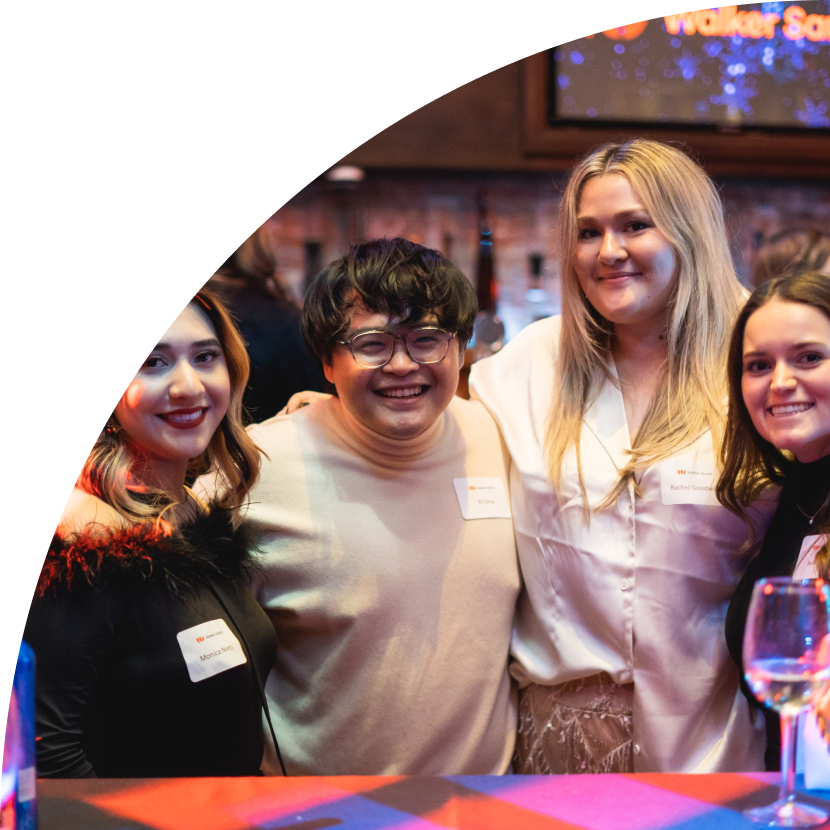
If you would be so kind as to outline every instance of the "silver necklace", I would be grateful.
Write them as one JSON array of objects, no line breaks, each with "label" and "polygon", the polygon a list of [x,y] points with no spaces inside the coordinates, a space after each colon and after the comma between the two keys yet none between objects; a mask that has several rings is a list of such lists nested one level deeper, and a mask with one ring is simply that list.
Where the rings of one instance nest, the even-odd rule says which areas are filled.
[{"label": "silver necklace", "polygon": [[827,496],[824,501],[820,506],[818,510],[812,515],[806,513],[800,506],[796,501],[796,506],[804,517],[808,519],[808,525],[812,527],[814,520],[818,514],[827,504]]}]

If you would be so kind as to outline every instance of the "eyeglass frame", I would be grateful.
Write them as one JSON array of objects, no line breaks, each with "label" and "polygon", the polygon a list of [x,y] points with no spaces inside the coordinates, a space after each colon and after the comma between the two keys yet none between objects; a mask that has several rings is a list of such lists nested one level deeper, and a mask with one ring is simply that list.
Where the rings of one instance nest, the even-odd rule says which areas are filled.
[{"label": "eyeglass frame", "polygon": [[[456,332],[450,332],[440,327],[434,326],[420,326],[416,328],[409,329],[403,334],[396,334],[392,332],[379,329],[358,332],[353,337],[346,341],[334,340],[334,345],[348,346],[352,357],[357,366],[364,369],[379,369],[387,365],[395,357],[395,343],[399,340],[403,341],[406,353],[410,360],[421,365],[434,365],[443,361],[449,352],[450,342],[456,336]],[[392,352],[385,362],[376,366],[364,366],[357,360],[352,345],[353,341],[359,337],[373,334],[383,334],[393,337]],[[420,331],[428,331],[439,332],[447,335],[446,349],[443,355],[438,360],[422,361],[418,360],[411,355],[406,338],[410,334]]]}]

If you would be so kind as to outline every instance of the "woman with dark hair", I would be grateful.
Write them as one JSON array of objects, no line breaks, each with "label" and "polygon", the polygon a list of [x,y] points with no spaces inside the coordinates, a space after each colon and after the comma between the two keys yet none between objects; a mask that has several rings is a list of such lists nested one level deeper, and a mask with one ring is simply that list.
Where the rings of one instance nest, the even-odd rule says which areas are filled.
[{"label": "woman with dark hair", "polygon": [[[249,541],[236,513],[259,474],[259,452],[243,428],[241,399],[249,372],[245,347],[226,311],[208,291],[202,289],[176,319],[139,370],[96,441],[64,511],[44,565],[24,633],[37,658],[37,699],[38,773],[46,777],[135,777],[257,775],[264,750],[261,725],[263,682],[276,654],[273,628],[248,587]],[[213,470],[224,482],[222,500],[205,505],[185,485],[187,479]]]},{"label": "woman with dark hair", "polygon": [[[830,577],[830,374],[830,279],[824,273],[809,272],[775,278],[755,290],[738,317],[731,340],[728,359],[729,412],[722,452],[723,470],[717,490],[719,501],[739,516],[746,517],[748,508],[771,485],[782,485],[780,501],[757,557],[752,561],[735,592],[726,617],[727,644],[734,659],[741,667],[743,636],[753,586],[759,578],[792,575],[799,578]],[[778,713],[768,712],[766,768],[778,769],[780,761],[780,733]],[[753,704],[759,705],[747,686],[744,692]]]}]

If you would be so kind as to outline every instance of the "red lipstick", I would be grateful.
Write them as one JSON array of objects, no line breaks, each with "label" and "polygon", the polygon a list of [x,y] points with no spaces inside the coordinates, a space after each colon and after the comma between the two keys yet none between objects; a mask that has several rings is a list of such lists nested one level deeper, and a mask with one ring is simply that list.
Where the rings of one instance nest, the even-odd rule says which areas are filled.
[{"label": "red lipstick", "polygon": [[205,406],[186,409],[179,409],[163,413],[157,413],[157,417],[173,428],[185,430],[196,428],[204,422],[208,410]]}]

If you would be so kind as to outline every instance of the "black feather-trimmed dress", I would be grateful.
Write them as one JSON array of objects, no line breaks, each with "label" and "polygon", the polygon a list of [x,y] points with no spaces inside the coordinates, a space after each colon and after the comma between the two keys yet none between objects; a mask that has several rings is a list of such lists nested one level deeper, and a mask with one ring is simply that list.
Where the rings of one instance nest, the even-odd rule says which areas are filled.
[{"label": "black feather-trimmed dress", "polygon": [[[40,777],[176,777],[258,775],[263,753],[262,710],[257,675],[263,682],[275,660],[275,630],[250,591],[251,544],[245,529],[234,529],[228,511],[216,507],[186,527],[167,533],[148,524],[120,530],[101,530],[52,539],[23,635],[36,654],[37,765]],[[186,632],[208,622],[207,630],[223,632],[200,643]],[[245,661],[194,682],[191,671],[207,673],[244,657]]]}]

